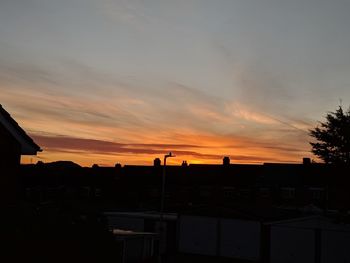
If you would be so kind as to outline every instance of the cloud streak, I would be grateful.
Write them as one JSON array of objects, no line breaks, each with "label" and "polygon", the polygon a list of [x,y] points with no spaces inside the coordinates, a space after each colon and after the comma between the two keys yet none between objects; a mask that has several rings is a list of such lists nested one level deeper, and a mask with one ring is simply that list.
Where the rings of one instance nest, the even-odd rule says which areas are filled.
[{"label": "cloud streak", "polygon": [[[179,144],[122,143],[100,140],[61,136],[46,135],[30,134],[34,139],[45,151],[49,153],[72,154],[77,156],[93,155],[96,163],[102,156],[118,156],[122,158],[127,158],[131,156],[142,158],[146,158],[151,161],[153,158],[162,156],[169,151],[171,151],[182,159],[186,159],[195,161],[200,160],[204,161],[207,160],[216,163],[220,162],[223,156],[220,152],[226,152],[235,162],[252,163],[260,163],[266,161],[284,161],[277,156],[268,158],[263,154],[256,155],[255,153],[266,151],[289,152],[299,154],[300,150],[289,147],[285,147],[273,146],[269,143],[255,143],[251,141],[245,141],[244,138],[236,138],[237,144],[225,146],[214,145],[208,141],[209,145]],[[238,154],[233,152],[237,149],[241,152],[246,152],[246,154]]]},{"label": "cloud streak", "polygon": [[[124,160],[149,159],[163,154],[170,150],[179,156],[197,162],[220,162],[223,155],[229,155],[238,162],[282,161],[299,159],[304,153],[305,145],[297,142],[301,137],[300,132],[309,122],[296,119],[283,121],[277,116],[273,116],[231,99],[210,95],[206,92],[178,82],[162,80],[144,81],[140,78],[112,77],[78,63],[66,62],[60,66],[76,74],[59,73],[58,77],[49,70],[34,66],[34,70],[30,72],[30,64],[22,65],[0,64],[5,69],[0,81],[1,98],[12,106],[14,115],[33,135],[46,151],[42,154],[51,158],[73,158],[79,162],[90,163],[102,158],[104,163],[113,155],[118,156]],[[29,93],[22,84],[33,85],[33,80],[35,84]],[[79,154],[88,155],[92,158],[83,161]],[[19,88],[8,89],[8,85],[14,87],[18,84]],[[93,89],[100,84],[102,91]],[[284,147],[274,146],[283,141]],[[54,90],[58,87],[64,87],[63,91]],[[50,135],[40,135],[45,131]],[[296,141],[290,140],[291,136],[295,137]],[[24,102],[17,98],[23,97]],[[285,136],[290,136],[287,141]],[[113,142],[118,138],[118,143]],[[69,87],[75,90],[70,91]]]},{"label": "cloud streak", "polygon": [[50,136],[32,135],[33,138],[45,149],[53,151],[70,152],[86,152],[104,154],[144,154],[149,155],[156,154],[161,155],[167,153],[170,149],[176,154],[197,157],[208,159],[214,159],[219,157],[221,155],[205,154],[193,151],[185,150],[182,149],[197,148],[203,148],[197,145],[173,144],[141,144],[139,143],[135,144],[129,143],[131,144],[120,143],[98,140],[86,139],[61,136]]}]

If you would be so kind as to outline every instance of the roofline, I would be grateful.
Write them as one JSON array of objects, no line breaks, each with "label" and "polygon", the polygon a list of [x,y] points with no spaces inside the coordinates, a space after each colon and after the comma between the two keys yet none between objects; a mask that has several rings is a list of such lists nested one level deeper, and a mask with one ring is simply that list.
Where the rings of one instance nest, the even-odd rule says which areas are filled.
[{"label": "roofline", "polygon": [[36,144],[32,138],[22,129],[19,125],[11,116],[2,106],[0,103],[0,114],[2,114],[6,121],[7,121],[12,125],[15,130],[19,132],[19,133],[37,152],[41,152],[43,151],[40,147],[40,146]]}]

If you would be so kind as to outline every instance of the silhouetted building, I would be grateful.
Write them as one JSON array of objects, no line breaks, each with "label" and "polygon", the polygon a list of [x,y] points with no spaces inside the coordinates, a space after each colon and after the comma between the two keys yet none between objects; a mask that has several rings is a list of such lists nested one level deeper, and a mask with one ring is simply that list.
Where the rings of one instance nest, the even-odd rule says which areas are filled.
[{"label": "silhouetted building", "polygon": [[[305,225],[296,230],[289,220],[312,215],[326,215],[330,220],[335,222],[334,228],[349,221],[350,181],[348,177],[349,171],[348,167],[340,167],[316,163],[305,164],[305,160],[299,163],[232,164],[228,165],[191,164],[187,165],[167,166],[165,193],[164,237],[160,236],[160,248],[165,247],[166,254],[172,257],[175,253],[239,259],[248,262],[279,262],[272,259],[281,255],[275,245],[280,243],[285,251],[293,251],[292,246],[295,241],[292,233],[297,233],[297,239],[304,240],[303,235],[307,232],[305,241],[316,242],[317,246],[309,245],[306,253],[320,258],[319,246],[324,234],[326,239],[334,243],[338,240],[348,239],[348,227],[339,228],[342,232],[315,229],[318,225],[312,222],[305,232]],[[35,189],[40,189],[40,203],[45,204],[62,194],[61,198],[69,204],[77,202],[77,207],[91,207],[105,212],[109,229],[121,229],[139,232],[157,232],[159,228],[159,209],[162,181],[162,166],[125,165],[117,169],[113,167],[102,167],[86,168],[61,162],[56,164],[22,165],[22,174],[27,180],[28,194],[35,196]],[[155,251],[151,249],[153,240],[131,248],[131,253],[137,253],[142,259],[144,255],[154,255]],[[134,238],[134,234],[118,239],[121,251],[129,250],[129,238]],[[330,250],[321,248],[331,255],[345,252],[344,247],[340,246]],[[283,223],[284,230],[280,228],[282,220],[288,220]],[[297,252],[302,251],[303,246],[299,246]],[[148,250],[146,254],[139,252]]]},{"label": "silhouetted building", "polygon": [[311,159],[309,158],[303,158],[303,164],[307,165],[310,164],[311,164]]},{"label": "silhouetted building", "polygon": [[228,166],[226,165],[230,165],[230,158],[227,156],[226,155],[223,159],[223,165]]},{"label": "silhouetted building", "polygon": [[1,187],[0,196],[0,203],[7,205],[11,205],[15,200],[19,185],[18,179],[18,171],[20,163],[21,155],[36,155],[41,149],[25,132],[4,108],[0,104],[0,173],[1,171],[0,182]]},{"label": "silhouetted building", "polygon": [[[350,181],[347,175],[349,170],[317,163],[304,164],[270,163],[256,165],[242,164],[219,165],[199,164],[167,166],[165,193],[165,207],[167,211],[180,211],[197,206],[211,206],[220,205],[228,207],[234,207],[238,204],[243,205],[276,206],[288,209],[309,209],[314,210],[312,206],[325,210],[340,209],[345,211],[349,208]],[[27,165],[22,167],[22,172],[28,196],[40,196],[42,202],[49,199],[57,193],[79,199],[90,198],[105,202],[111,207],[124,207],[132,209],[159,209],[159,205],[162,176],[162,166],[154,166],[126,165],[118,168],[114,167],[101,167],[87,168],[61,163],[57,164]],[[40,189],[41,193],[34,193]]]},{"label": "silhouetted building", "polygon": [[155,158],[154,161],[154,166],[158,167],[161,166],[161,160],[159,158]]}]

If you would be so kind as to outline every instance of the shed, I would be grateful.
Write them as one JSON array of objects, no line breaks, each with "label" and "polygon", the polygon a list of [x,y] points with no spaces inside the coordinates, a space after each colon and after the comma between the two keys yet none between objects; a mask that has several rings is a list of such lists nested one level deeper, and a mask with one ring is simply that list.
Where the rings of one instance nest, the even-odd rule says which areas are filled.
[{"label": "shed", "polygon": [[19,168],[21,155],[36,155],[41,149],[26,133],[11,116],[0,104],[0,184],[2,188],[0,192],[0,204],[7,203],[5,204],[10,204],[16,196],[20,187],[18,171]]}]

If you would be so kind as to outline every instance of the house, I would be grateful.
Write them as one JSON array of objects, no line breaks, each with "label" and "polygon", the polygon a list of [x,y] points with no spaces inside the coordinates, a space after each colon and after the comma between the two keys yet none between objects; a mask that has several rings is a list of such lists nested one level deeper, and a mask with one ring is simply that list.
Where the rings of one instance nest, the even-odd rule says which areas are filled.
[{"label": "house", "polygon": [[0,104],[0,184],[2,188],[0,192],[0,205],[11,205],[16,198],[20,185],[18,172],[19,174],[20,161],[21,155],[36,155],[41,149],[26,133],[11,116]]}]

